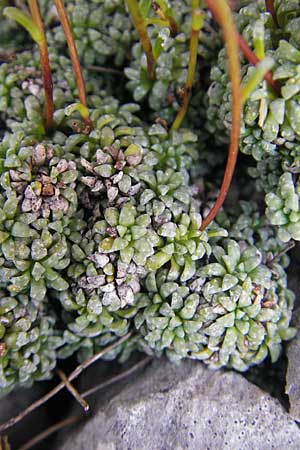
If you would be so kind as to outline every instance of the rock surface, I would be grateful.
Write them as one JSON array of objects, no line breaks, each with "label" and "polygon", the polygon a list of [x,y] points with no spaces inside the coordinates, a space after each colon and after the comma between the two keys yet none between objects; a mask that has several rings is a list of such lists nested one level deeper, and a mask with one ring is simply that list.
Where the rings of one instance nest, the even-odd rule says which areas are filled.
[{"label": "rock surface", "polygon": [[288,364],[286,382],[286,392],[289,397],[290,407],[289,414],[290,412],[291,417],[300,422],[300,338],[299,334],[289,345],[287,353],[288,360]]},{"label": "rock surface", "polygon": [[297,425],[287,414],[279,402],[250,383],[242,376],[233,372],[210,371],[200,363],[186,362],[177,367],[164,360],[159,360],[145,370],[134,383],[125,385],[120,393],[95,412],[93,416],[80,427],[70,432],[64,433],[65,442],[58,446],[59,450],[230,450],[263,450],[280,449],[298,450],[300,446],[300,431]]},{"label": "rock surface", "polygon": [[[287,354],[288,364],[286,378],[286,394],[289,396],[290,410],[289,410],[291,417],[300,422],[300,334],[298,330],[296,337],[289,343],[287,349]],[[297,267],[293,268],[295,273],[290,273],[290,283],[291,287],[295,293],[298,300],[300,299],[300,292],[299,275],[300,265],[297,263]],[[298,303],[293,315],[293,323],[299,331],[300,328],[300,308]]]},{"label": "rock surface", "polygon": [[[292,418],[300,422],[300,334],[299,331],[295,338],[287,345],[287,356],[288,364],[286,378],[286,393],[289,397],[290,409],[289,411]],[[294,262],[289,269],[289,288],[293,290],[296,296],[296,308],[293,314],[293,325],[300,331],[300,305],[299,307],[300,291],[299,275],[300,265],[300,255],[299,248],[295,248],[293,251],[293,256]]]}]

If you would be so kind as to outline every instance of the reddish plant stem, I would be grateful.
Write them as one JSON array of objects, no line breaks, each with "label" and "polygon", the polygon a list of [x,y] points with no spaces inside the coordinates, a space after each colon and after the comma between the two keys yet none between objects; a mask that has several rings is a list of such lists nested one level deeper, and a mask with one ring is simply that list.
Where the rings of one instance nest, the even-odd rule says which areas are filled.
[{"label": "reddish plant stem", "polygon": [[139,4],[137,0],[126,0],[126,3],[136,30],[139,36],[141,45],[145,53],[147,61],[147,70],[148,78],[152,80],[155,78],[154,68],[155,66],[155,59],[153,54],[152,45],[147,31],[146,22],[143,18],[139,8]]},{"label": "reddish plant stem", "polygon": [[177,23],[174,18],[168,15],[166,15],[166,19],[167,19],[170,25],[170,27],[171,35],[174,36],[176,35],[178,31],[178,27]]},{"label": "reddish plant stem", "polygon": [[224,37],[228,59],[228,67],[231,84],[231,93],[232,101],[231,105],[232,113],[232,123],[227,163],[219,195],[213,207],[204,219],[200,229],[203,230],[208,226],[215,217],[225,201],[228,191],[230,187],[238,155],[241,116],[242,106],[240,82],[241,81],[240,68],[239,51],[236,36],[236,31],[230,8],[226,0],[205,0],[207,5],[223,30]]},{"label": "reddish plant stem", "polygon": [[[71,60],[75,74],[77,84],[79,99],[82,104],[87,107],[87,102],[85,89],[85,85],[81,69],[81,67],[73,34],[71,26],[64,6],[63,0],[54,0],[55,5],[57,10],[60,21],[63,28],[67,43],[70,55]],[[83,120],[91,128],[91,122],[89,118]]]},{"label": "reddish plant stem", "polygon": [[271,14],[275,25],[278,27],[278,24],[276,12],[274,6],[274,0],[265,0],[266,10]]},{"label": "reddish plant stem", "polygon": [[43,36],[43,40],[38,44],[40,56],[42,73],[43,83],[45,95],[45,104],[44,108],[45,126],[48,131],[52,128],[53,122],[53,113],[54,109],[53,100],[53,88],[51,70],[49,60],[48,49],[43,23],[40,12],[37,0],[28,0],[29,9],[33,20]]},{"label": "reddish plant stem", "polygon": [[[261,61],[259,59],[250,48],[239,33],[236,34],[239,47],[243,54],[250,64],[251,64],[255,66]],[[265,79],[277,94],[281,93],[280,92],[280,87],[278,83],[274,80],[273,79],[272,74],[271,72],[267,72],[264,77]]]}]

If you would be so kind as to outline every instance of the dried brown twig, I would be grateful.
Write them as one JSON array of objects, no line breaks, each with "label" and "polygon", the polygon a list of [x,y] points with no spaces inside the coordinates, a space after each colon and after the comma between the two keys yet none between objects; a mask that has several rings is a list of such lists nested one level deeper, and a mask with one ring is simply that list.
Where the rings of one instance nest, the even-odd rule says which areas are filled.
[{"label": "dried brown twig", "polygon": [[90,65],[86,66],[87,71],[88,70],[100,73],[104,73],[113,74],[120,76],[125,77],[125,73],[120,70],[108,67],[99,66],[95,65]]},{"label": "dried brown twig", "polygon": [[66,387],[73,396],[82,407],[86,413],[87,412],[88,412],[90,408],[89,404],[85,401],[77,390],[68,379],[68,378],[62,370],[57,370],[58,374],[64,383]]},{"label": "dried brown twig", "polygon": [[[68,418],[60,421],[48,428],[31,439],[19,448],[18,450],[28,450],[56,432],[66,427],[74,424],[79,421],[82,417],[80,416],[72,416]],[[1,446],[0,449],[1,450]]]},{"label": "dried brown twig", "polygon": [[[32,404],[18,415],[10,419],[6,422],[0,425],[0,433],[10,428],[19,422],[32,412],[45,403],[59,392],[65,387],[65,383],[61,382],[44,396]],[[111,351],[123,343],[131,337],[132,333],[128,333],[116,342],[94,355],[90,358],[79,365],[77,367],[68,377],[68,381],[72,381],[80,375],[84,370],[97,361],[103,356]]]},{"label": "dried brown twig", "polygon": [[[127,370],[111,378],[88,390],[81,394],[79,394],[82,399],[91,395],[92,395],[100,390],[126,378],[130,375],[149,364],[153,358],[148,356],[132,366]],[[17,450],[29,450],[35,445],[47,438],[51,435],[64,428],[78,422],[84,416],[72,416],[68,418],[63,420],[62,420],[51,426],[31,439],[26,443]],[[6,450],[5,448],[1,449],[0,445],[0,450]]]},{"label": "dried brown twig", "polygon": [[85,398],[95,393],[100,390],[105,388],[116,382],[120,381],[132,374],[138,370],[146,366],[152,361],[152,357],[148,356],[137,363],[130,368],[123,372],[109,379],[90,389],[82,393],[80,397]]},{"label": "dried brown twig", "polygon": [[278,253],[272,256],[271,257],[267,262],[267,266],[271,268],[273,268],[274,263],[276,263],[281,257],[287,253],[293,248],[295,247],[296,243],[294,240],[292,240],[286,244]]}]

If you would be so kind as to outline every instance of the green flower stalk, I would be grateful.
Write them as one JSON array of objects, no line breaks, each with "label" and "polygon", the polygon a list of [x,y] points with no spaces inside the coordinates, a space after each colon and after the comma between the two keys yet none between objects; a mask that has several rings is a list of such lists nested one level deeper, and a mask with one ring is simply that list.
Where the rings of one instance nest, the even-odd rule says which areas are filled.
[{"label": "green flower stalk", "polygon": [[256,68],[249,77],[248,81],[243,84],[242,89],[242,101],[243,103],[250,97],[251,93],[255,90],[257,86],[263,79],[266,73],[273,67],[274,63],[274,61],[270,58],[265,58],[257,64]]},{"label": "green flower stalk", "polygon": [[190,96],[190,92],[194,81],[196,68],[197,59],[197,55],[199,36],[199,30],[202,28],[204,20],[204,13],[199,10],[199,1],[195,0],[197,1],[192,2],[192,23],[190,43],[190,52],[188,68],[187,77],[186,81],[182,100],[182,104],[172,125],[171,130],[175,130],[179,128],[183,120],[187,110]]},{"label": "green flower stalk", "polygon": [[148,36],[146,22],[140,12],[138,2],[135,0],[126,0],[127,5],[136,29],[140,37],[141,45],[146,55],[147,63],[147,73],[150,80],[154,78],[154,67],[155,61],[153,53],[152,48],[151,42]]},{"label": "green flower stalk", "polygon": [[[128,79],[127,87],[133,94],[135,101],[139,102],[145,99],[153,112],[154,117],[159,116],[170,124],[174,121],[174,117],[182,104],[184,87],[187,80],[190,50],[190,42],[192,25],[191,20],[191,3],[185,0],[181,2],[172,1],[172,9],[175,20],[179,25],[176,35],[171,33],[169,26],[155,23],[149,25],[148,30],[155,57],[155,80],[150,81],[147,75],[147,62],[141,47],[140,43],[135,43],[132,48],[132,61],[125,69],[125,73]],[[205,74],[211,62],[215,57],[215,53],[220,47],[220,36],[213,26],[210,12],[206,8],[203,26],[198,29],[198,33],[194,33],[192,41],[192,58],[190,67],[189,84],[194,83],[195,91],[205,91]],[[199,114],[197,110],[193,116],[193,128],[200,129]],[[196,60],[199,55],[199,70],[193,75]],[[149,15],[148,22],[153,18]],[[200,44],[195,45],[198,39]],[[201,15],[200,23],[204,17]],[[187,113],[190,120],[189,112],[189,108]]]}]

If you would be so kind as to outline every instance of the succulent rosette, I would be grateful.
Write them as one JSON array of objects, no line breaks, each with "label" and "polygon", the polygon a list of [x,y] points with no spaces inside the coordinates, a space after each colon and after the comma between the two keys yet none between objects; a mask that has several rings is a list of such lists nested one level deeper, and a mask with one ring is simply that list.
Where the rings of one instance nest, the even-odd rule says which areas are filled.
[{"label": "succulent rosette", "polygon": [[55,315],[47,311],[47,307],[35,304],[30,296],[25,294],[20,294],[13,296],[6,289],[1,289],[0,294],[0,397],[5,395],[15,387],[28,387],[35,381],[50,379],[57,362],[57,349],[61,346],[63,342],[61,334],[55,327],[56,319]]}]

